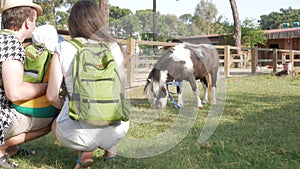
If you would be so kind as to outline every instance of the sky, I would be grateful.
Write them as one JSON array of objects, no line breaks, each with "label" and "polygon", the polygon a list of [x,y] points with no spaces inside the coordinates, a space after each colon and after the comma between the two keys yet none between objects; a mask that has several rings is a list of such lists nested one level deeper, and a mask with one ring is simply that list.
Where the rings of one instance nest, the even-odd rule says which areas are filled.
[{"label": "sky", "polygon": [[[240,19],[243,22],[246,18],[250,19],[259,20],[261,15],[267,15],[273,12],[279,12],[279,8],[288,9],[290,6],[294,9],[300,9],[300,0],[236,0],[237,5]],[[193,14],[195,9],[197,5],[201,0],[157,0],[157,10],[162,14],[173,14],[179,17],[183,14],[187,14],[188,13]],[[152,5],[153,0],[109,0],[109,4],[113,6],[118,6],[121,8],[126,8],[131,10],[134,14],[136,10],[153,9],[153,3]],[[208,0],[208,2],[212,1],[211,2],[216,5],[217,8],[220,16],[221,14],[225,20],[226,18],[229,22],[233,23],[232,14],[230,5],[229,0]]]}]

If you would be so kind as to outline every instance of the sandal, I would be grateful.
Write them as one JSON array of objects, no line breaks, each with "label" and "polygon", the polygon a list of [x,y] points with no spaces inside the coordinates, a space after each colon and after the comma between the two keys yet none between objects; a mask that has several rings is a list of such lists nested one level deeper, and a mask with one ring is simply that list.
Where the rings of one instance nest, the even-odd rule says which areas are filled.
[{"label": "sandal", "polygon": [[17,165],[13,163],[11,163],[8,159],[7,155],[3,155],[5,156],[0,157],[0,166],[4,168],[11,169],[16,169],[17,167]]},{"label": "sandal", "polygon": [[36,154],[36,151],[34,150],[29,150],[24,148],[23,149],[20,145],[19,148],[17,152],[14,156],[20,156],[18,155],[27,156],[31,156]]},{"label": "sandal", "polygon": [[107,161],[112,160],[116,158],[118,157],[116,155],[111,157],[107,157],[104,155],[103,154],[102,159],[103,161]]},{"label": "sandal", "polygon": [[82,153],[84,152],[81,151],[78,158],[77,163],[80,167],[81,168],[87,168],[91,167],[94,163],[93,159],[87,159],[82,162],[81,163]]},{"label": "sandal", "polygon": [[93,159],[86,159],[84,162],[80,163],[79,162],[80,168],[86,168],[91,167],[94,163]]}]

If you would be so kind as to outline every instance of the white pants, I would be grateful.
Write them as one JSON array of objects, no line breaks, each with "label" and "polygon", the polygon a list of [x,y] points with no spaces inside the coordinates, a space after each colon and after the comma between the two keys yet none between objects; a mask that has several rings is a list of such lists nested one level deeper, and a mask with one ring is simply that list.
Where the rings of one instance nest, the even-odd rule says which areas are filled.
[{"label": "white pants", "polygon": [[68,118],[60,122],[56,122],[56,136],[58,140],[63,146],[77,150],[82,151],[93,151],[98,148],[106,150],[117,144],[126,134],[129,128],[130,121],[125,122],[121,121],[120,123],[114,125],[110,125],[101,127],[93,126],[77,121]]}]

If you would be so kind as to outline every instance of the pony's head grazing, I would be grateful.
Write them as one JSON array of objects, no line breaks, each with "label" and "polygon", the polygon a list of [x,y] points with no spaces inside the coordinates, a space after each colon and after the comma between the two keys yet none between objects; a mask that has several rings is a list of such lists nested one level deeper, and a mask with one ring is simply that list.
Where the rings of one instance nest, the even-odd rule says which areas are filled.
[{"label": "pony's head grazing", "polygon": [[157,108],[161,108],[165,106],[166,107],[168,94],[166,86],[167,75],[167,71],[161,71],[160,69],[154,68],[150,73],[148,77],[147,82],[145,86],[144,91],[148,98],[151,104],[152,104]]}]

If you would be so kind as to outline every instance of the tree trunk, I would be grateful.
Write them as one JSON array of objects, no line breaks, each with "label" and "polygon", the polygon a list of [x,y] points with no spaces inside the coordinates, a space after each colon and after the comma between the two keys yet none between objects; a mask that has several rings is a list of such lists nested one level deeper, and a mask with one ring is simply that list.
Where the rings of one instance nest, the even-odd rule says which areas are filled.
[{"label": "tree trunk", "polygon": [[156,34],[157,33],[156,26],[156,0],[153,0],[153,41],[156,41]]},{"label": "tree trunk", "polygon": [[99,6],[101,10],[101,14],[103,18],[102,18],[105,24],[105,27],[103,27],[107,30],[108,30],[109,24],[109,0],[100,0]]},{"label": "tree trunk", "polygon": [[[156,0],[153,0],[153,41],[156,41],[157,39],[157,20],[156,13],[157,15],[156,10]],[[156,56],[157,52],[157,46],[155,45],[153,45],[153,52]]]},{"label": "tree trunk", "polygon": [[238,10],[237,8],[236,1],[234,0],[229,0],[230,2],[231,7],[233,16],[234,26],[235,42],[235,46],[237,46],[239,48],[238,53],[242,52],[241,51],[240,46],[241,48],[241,26],[239,18]]}]

